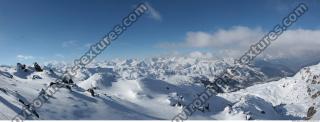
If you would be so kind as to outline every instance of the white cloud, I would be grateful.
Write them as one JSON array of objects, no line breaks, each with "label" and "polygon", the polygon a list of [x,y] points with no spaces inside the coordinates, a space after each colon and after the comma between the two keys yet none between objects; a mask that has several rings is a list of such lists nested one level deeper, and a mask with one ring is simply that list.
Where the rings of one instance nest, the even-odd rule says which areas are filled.
[{"label": "white cloud", "polygon": [[[231,56],[236,58],[240,56],[246,52],[249,49],[250,45],[257,43],[268,31],[265,31],[260,28],[252,28],[241,26],[236,26],[229,29],[220,29],[212,33],[204,32],[189,32],[187,33],[184,41],[179,43],[169,43],[167,42],[156,45],[159,47],[166,48],[186,48],[190,47],[195,48],[211,48],[215,50],[215,55]],[[320,38],[320,30],[297,29],[293,30],[288,30],[283,33],[276,41],[272,42],[265,52],[261,55],[276,58],[296,57],[308,55],[315,55],[320,53],[320,41],[316,40]]]},{"label": "white cloud", "polygon": [[257,40],[261,37],[263,33],[261,28],[257,28],[251,29],[247,27],[241,26],[236,26],[226,30],[224,29],[220,29],[217,31],[213,33],[201,32],[188,32],[184,43],[188,46],[191,47],[200,47],[198,48],[205,47],[226,48],[232,48],[235,46],[247,46],[251,41],[251,43]]},{"label": "white cloud", "polygon": [[294,57],[298,56],[298,57],[310,55],[319,55],[320,51],[320,41],[317,40],[320,39],[320,30],[311,30],[301,29],[297,29],[295,30],[289,30],[284,33],[277,40],[271,44],[270,49],[266,50],[266,55],[270,55],[274,57]]},{"label": "white cloud", "polygon": [[20,54],[15,57],[19,60],[31,60],[36,58],[34,56],[24,55],[22,55]]},{"label": "white cloud", "polygon": [[149,17],[157,21],[162,21],[162,17],[160,13],[153,7],[152,7],[150,3],[146,3],[146,4],[148,8]]},{"label": "white cloud", "polygon": [[65,41],[62,43],[62,47],[66,48],[67,47],[74,47],[78,45],[77,42],[78,41],[72,40],[68,40],[70,41]]}]

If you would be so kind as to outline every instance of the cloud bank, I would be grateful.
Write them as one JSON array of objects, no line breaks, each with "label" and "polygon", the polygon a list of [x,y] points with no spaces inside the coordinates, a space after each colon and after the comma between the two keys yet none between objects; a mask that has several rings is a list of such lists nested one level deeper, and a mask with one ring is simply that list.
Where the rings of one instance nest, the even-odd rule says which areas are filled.
[{"label": "cloud bank", "polygon": [[[219,29],[212,33],[199,31],[197,32],[187,32],[184,41],[177,43],[171,43],[167,42],[163,43],[157,45],[157,47],[166,48],[205,48],[214,49],[213,54],[220,56],[231,56],[236,58],[240,56],[246,52],[249,49],[250,45],[254,44],[260,40],[268,31],[258,27],[256,28],[251,28],[243,26],[235,26],[228,29]],[[277,58],[287,58],[304,56],[308,55],[312,56],[320,53],[320,41],[316,40],[320,38],[320,30],[295,29],[293,30],[287,30],[275,41],[262,53],[262,57]]]}]

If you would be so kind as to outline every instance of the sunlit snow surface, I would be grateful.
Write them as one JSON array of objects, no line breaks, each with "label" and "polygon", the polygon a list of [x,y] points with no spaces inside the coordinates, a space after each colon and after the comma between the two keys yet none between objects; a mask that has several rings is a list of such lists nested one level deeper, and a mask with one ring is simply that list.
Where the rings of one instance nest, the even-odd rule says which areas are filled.
[{"label": "sunlit snow surface", "polygon": [[[96,62],[89,65],[87,69],[77,74],[74,79],[79,88],[72,88],[72,91],[62,88],[46,103],[40,108],[36,110],[41,119],[47,120],[58,119],[92,119],[96,120],[107,119],[135,119],[171,119],[183,109],[175,104],[179,96],[183,96],[183,104],[189,104],[204,88],[202,83],[193,79],[196,77],[201,76],[212,80],[228,66],[233,64],[232,59],[219,60],[215,60],[179,57],[181,58],[153,58],[148,61],[130,60],[116,60],[108,62]],[[244,88],[235,92],[219,94],[208,101],[211,110],[202,112],[198,111],[189,119],[237,119],[241,120],[252,119],[274,120],[291,119],[304,119],[307,117],[308,109],[313,106],[318,111],[320,111],[319,106],[320,97],[314,97],[316,93],[320,91],[320,79],[313,79],[315,75],[320,75],[320,64],[302,69],[292,77],[288,77],[275,81],[264,83],[255,83],[250,80],[250,84],[241,82]],[[61,74],[57,73],[56,69],[66,69],[65,65],[57,63],[44,66],[44,72],[35,72],[32,67],[28,67],[29,72],[17,71],[15,66],[0,66],[0,88],[8,90],[6,93],[0,91],[0,119],[10,119],[21,111],[22,104],[18,102],[18,98],[29,102],[36,98],[42,88],[45,88]],[[93,87],[98,88],[94,91],[100,96],[92,97],[86,90]],[[248,71],[263,74],[258,69],[247,67],[242,72]],[[319,119],[320,113],[316,112],[310,119]],[[39,76],[43,79],[31,79],[35,75]],[[55,70],[56,74],[52,74],[49,69]],[[9,78],[11,74],[14,78]]]}]

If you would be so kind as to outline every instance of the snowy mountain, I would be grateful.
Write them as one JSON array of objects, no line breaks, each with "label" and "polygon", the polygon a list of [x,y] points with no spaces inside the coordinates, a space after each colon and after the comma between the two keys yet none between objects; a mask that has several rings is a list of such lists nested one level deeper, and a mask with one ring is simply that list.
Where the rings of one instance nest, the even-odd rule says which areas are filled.
[{"label": "snowy mountain", "polygon": [[[205,89],[205,83],[201,79],[212,81],[227,67],[235,65],[232,59],[224,59],[220,60],[208,58],[194,57],[163,57],[141,60],[135,59],[107,61],[103,62],[95,62],[78,72],[76,76],[72,79],[76,85],[57,82],[66,86],[50,97],[49,101],[43,104],[41,108],[35,110],[35,114],[28,119],[107,119],[170,119],[181,111],[182,107],[190,103],[197,95]],[[240,70],[242,77],[234,80],[231,85],[234,92],[224,93],[219,94],[210,99],[206,105],[205,109],[200,109],[189,118],[191,119],[302,119],[320,119],[319,111],[320,79],[320,64],[302,69],[292,77],[279,78],[283,74],[275,75],[269,75],[270,72],[281,72],[286,73],[285,68],[272,68],[266,62],[258,65],[243,66]],[[53,63],[42,66],[43,71],[38,71],[34,66],[26,66],[23,70],[19,67],[11,66],[0,66],[0,119],[10,119],[20,112],[23,107],[32,101],[47,87],[53,84],[62,73],[69,65],[62,63]],[[271,82],[270,79],[277,79]]]},{"label": "snowy mountain", "polygon": [[[302,69],[292,77],[288,77],[275,81],[263,84],[259,84],[233,93],[221,94],[221,97],[225,98],[229,101],[235,103],[231,108],[232,113],[242,114],[244,113],[251,116],[254,119],[319,119],[319,112],[320,88],[320,64],[318,64],[310,67],[306,67]],[[261,114],[263,110],[265,114]],[[260,113],[256,111],[260,111],[261,115]]]}]

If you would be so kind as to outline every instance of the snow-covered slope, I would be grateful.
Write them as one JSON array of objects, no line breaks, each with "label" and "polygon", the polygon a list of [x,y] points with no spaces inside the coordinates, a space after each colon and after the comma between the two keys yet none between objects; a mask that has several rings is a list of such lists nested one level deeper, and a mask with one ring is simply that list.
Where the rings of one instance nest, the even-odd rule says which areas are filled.
[{"label": "snow-covered slope", "polygon": [[[92,63],[88,67],[77,73],[73,80],[77,85],[70,89],[62,88],[55,94],[40,108],[35,111],[39,114],[40,119],[170,119],[181,111],[183,106],[191,102],[201,92],[205,89],[204,84],[196,79],[203,78],[213,81],[226,67],[234,65],[232,59],[214,60],[206,58],[180,57],[167,57],[165,58],[153,58],[149,60],[138,60],[134,59]],[[262,80],[269,78],[260,69],[253,66],[245,66],[240,69],[244,75],[242,79],[237,81],[239,88],[245,88],[235,92],[219,94],[210,99],[206,105],[206,109],[198,110],[190,119],[305,119],[309,109],[309,115],[308,119],[319,119],[319,112],[311,116],[314,111],[319,111],[319,85],[320,65],[316,65],[302,70],[292,77],[285,78],[275,81],[262,84]],[[42,89],[46,88],[50,83],[55,81],[61,74],[59,70],[65,70],[68,65],[56,63],[43,66],[44,72],[38,72],[32,67],[27,67],[27,71],[16,70],[16,67],[4,66],[0,66],[0,119],[11,119],[15,114],[20,112],[23,105],[21,101],[26,104],[36,98]],[[96,95],[92,96],[87,90],[94,89]],[[318,77],[313,81],[314,75]]]},{"label": "snow-covered slope", "polygon": [[[220,95],[235,103],[237,103],[231,107],[235,108],[239,108],[239,104],[244,109],[238,110],[232,110],[238,112],[240,111],[253,116],[254,119],[266,119],[271,118],[267,116],[273,116],[276,111],[280,117],[274,119],[283,119],[283,117],[289,119],[320,119],[315,116],[319,116],[319,112],[317,112],[313,115],[313,111],[320,111],[319,103],[320,99],[320,64],[313,66],[304,68],[292,77],[283,78],[278,81],[271,82],[263,84],[259,84],[233,93],[222,94]],[[261,99],[255,101],[265,102],[268,108],[263,109],[260,107],[267,107],[265,106],[259,106],[259,104],[252,105],[251,99]],[[256,112],[252,112],[255,110],[261,109],[266,112],[265,117],[261,117],[261,115],[256,115]],[[251,107],[258,105],[255,109]]]}]

